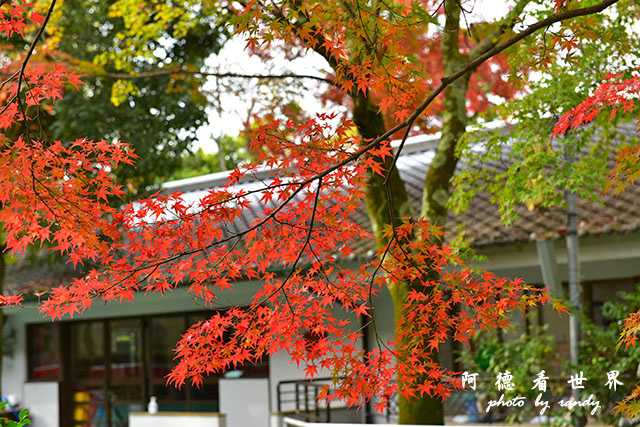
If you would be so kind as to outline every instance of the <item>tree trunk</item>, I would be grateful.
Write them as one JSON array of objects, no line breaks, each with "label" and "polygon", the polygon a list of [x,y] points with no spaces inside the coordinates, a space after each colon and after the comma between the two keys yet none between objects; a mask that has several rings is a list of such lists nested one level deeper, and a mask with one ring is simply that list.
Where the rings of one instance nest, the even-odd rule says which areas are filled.
[{"label": "tree trunk", "polygon": [[[425,179],[420,216],[442,227],[446,224],[447,212],[447,205],[450,195],[450,181],[455,171],[458,159],[455,155],[456,144],[465,131],[468,119],[465,105],[468,80],[468,75],[456,81],[445,90],[442,117],[443,122],[442,135]],[[388,192],[384,187],[383,178],[375,175],[370,178],[367,190],[367,207],[377,246],[382,249],[388,242],[383,240],[380,232],[392,222],[389,200],[392,204],[393,219],[397,221],[401,217],[412,216],[412,210],[406,190],[396,168],[390,171]],[[406,399],[399,395],[399,424],[444,424],[443,404],[440,400],[426,396]],[[446,76],[463,64],[466,58],[460,55],[458,46],[460,10],[455,0],[447,0],[445,4],[447,16],[443,41],[443,60]],[[384,119],[366,97],[360,95],[354,98],[354,120],[361,135],[366,138],[373,138],[385,132]],[[403,283],[390,286],[394,310],[395,324],[402,316],[402,312],[411,284]],[[437,361],[438,354],[434,353],[433,358]],[[390,158],[386,166],[390,166]]]},{"label": "tree trunk", "polygon": [[[469,74],[454,82],[446,88],[444,94],[442,118],[443,124],[439,143],[424,182],[421,216],[435,224],[444,227],[446,223],[447,213],[447,205],[450,195],[450,181],[455,171],[458,159],[455,154],[457,142],[464,133],[468,119],[466,109],[466,95],[468,87]],[[442,53],[445,75],[450,75],[467,61],[459,52],[460,7],[458,0],[445,0],[445,9],[447,18],[442,45]]]},{"label": "tree trunk", "polygon": [[[413,217],[413,210],[404,184],[395,167],[390,171],[389,186],[389,192],[384,185],[384,178],[378,175],[372,175],[368,182],[366,203],[373,231],[376,238],[376,243],[379,248],[384,248],[388,242],[384,240],[381,233],[385,227],[392,224],[392,210],[394,222],[398,223],[401,217]],[[443,424],[443,406],[440,400],[425,395],[408,400],[399,396],[399,424]],[[385,132],[384,118],[377,112],[377,107],[370,102],[366,97],[360,95],[354,98],[354,120],[363,138],[373,138]],[[403,305],[410,287],[409,283],[403,283],[398,286],[390,285],[396,324],[401,315]],[[385,165],[387,169],[391,166],[392,159],[388,158]]]}]

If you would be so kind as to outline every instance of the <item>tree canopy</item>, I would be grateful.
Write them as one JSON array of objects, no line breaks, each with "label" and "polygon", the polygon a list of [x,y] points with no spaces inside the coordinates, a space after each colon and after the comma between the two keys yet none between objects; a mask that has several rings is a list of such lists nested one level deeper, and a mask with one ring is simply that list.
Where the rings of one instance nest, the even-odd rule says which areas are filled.
[{"label": "tree canopy", "polygon": [[[201,383],[202,376],[284,350],[304,366],[309,377],[326,367],[336,376],[336,397],[353,404],[372,398],[381,410],[396,391],[400,394],[401,423],[441,423],[443,413],[433,397],[445,397],[460,384],[438,361],[437,350],[448,338],[465,344],[477,330],[504,326],[514,309],[526,310],[549,299],[547,294],[518,280],[501,279],[488,272],[474,273],[445,242],[442,230],[449,212],[451,185],[469,123],[500,114],[520,123],[550,121],[566,112],[607,71],[632,72],[638,38],[628,26],[638,18],[638,5],[631,0],[577,1],[518,0],[504,16],[490,21],[471,19],[471,4],[457,1],[306,1],[172,2],[124,0],[92,6],[94,32],[105,38],[88,45],[76,36],[66,38],[65,26],[85,25],[80,17],[53,2],[34,5],[2,0],[1,28],[7,37],[30,40],[16,53],[0,89],[1,217],[11,252],[46,241],[74,262],[101,266],[70,286],[53,288],[40,310],[53,319],[87,310],[95,299],[132,301],[138,291],[162,293],[181,285],[209,306],[240,277],[255,279],[261,284],[247,307],[230,307],[193,326],[176,347],[180,359],[169,381]],[[307,114],[289,99],[296,90],[282,91],[248,120],[247,138],[254,157],[229,175],[228,183],[190,206],[179,194],[159,195],[115,210],[109,200],[125,193],[112,181],[120,166],[135,163],[131,141],[113,142],[114,137],[137,139],[137,130],[145,129],[148,115],[180,123],[148,134],[164,140],[149,146],[173,156],[184,145],[177,130],[203,119],[198,104],[183,112],[186,94],[198,93],[199,76],[271,83],[273,93],[304,78],[324,82],[322,100],[348,107],[349,113]],[[323,57],[330,68],[326,77],[215,72],[203,62],[228,30],[247,39],[247,50],[266,59],[278,51],[293,59],[310,49]],[[438,130],[442,133],[424,184],[421,212],[413,212],[395,164],[409,134]],[[396,336],[391,344],[361,350],[361,328],[337,314],[338,305],[357,319],[371,316],[373,295],[388,286],[394,303]],[[547,143],[552,128],[538,135],[523,125],[524,146],[516,158],[539,166],[558,153]],[[349,254],[354,239],[376,239],[378,255],[360,268],[348,269],[338,259]],[[108,97],[115,103],[104,110],[109,121],[94,128],[76,123],[92,97]],[[516,185],[522,193],[499,193],[498,200],[509,217],[509,205],[538,198],[537,175],[523,175],[530,185]],[[560,128],[595,117],[596,103],[612,104],[596,94],[596,100],[560,120]],[[239,230],[232,227],[256,197],[268,208],[249,226]],[[55,118],[53,139],[39,132],[40,110],[51,110],[67,118]],[[365,203],[372,223],[371,233],[355,221],[356,210]],[[37,59],[49,45],[70,55],[59,61]],[[262,188],[250,189],[241,184],[258,173],[266,177]],[[550,187],[578,187],[576,177],[560,176]],[[82,87],[82,72],[99,78],[90,93]],[[620,61],[609,65],[596,59],[601,51],[619,55]],[[95,143],[74,132],[103,133]],[[497,180],[496,192],[505,179],[522,180],[514,172]],[[3,296],[4,304],[19,304],[20,296]],[[168,89],[178,84],[193,88],[175,93]],[[491,108],[505,100],[514,100],[500,111]],[[400,146],[393,151],[388,140],[400,137]],[[272,265],[285,267],[285,275],[274,274]],[[537,84],[531,84],[532,72],[543,73]],[[70,85],[80,89],[80,95],[68,95]],[[139,150],[142,162],[155,160]],[[103,77],[118,78],[110,88]],[[146,81],[149,76],[164,76],[164,80]],[[620,88],[597,92],[620,94]],[[93,71],[85,62],[94,60]]]},{"label": "tree canopy", "polygon": [[[31,64],[41,63],[46,65],[59,64],[86,76],[78,91],[65,91],[65,96],[57,103],[48,105],[38,111],[40,132],[55,140],[70,140],[79,135],[91,139],[99,139],[129,141],[131,146],[140,156],[135,166],[118,167],[115,171],[116,180],[127,192],[127,198],[148,195],[153,186],[169,178],[172,172],[181,166],[182,157],[188,154],[196,135],[196,130],[206,122],[207,99],[199,81],[192,76],[174,76],[164,74],[137,80],[134,89],[129,75],[118,75],[121,67],[109,59],[117,48],[113,44],[125,31],[124,20],[108,12],[114,2],[106,1],[94,2],[68,0],[57,4],[45,31],[43,43],[30,60]],[[203,20],[193,23],[180,39],[172,43],[149,39],[143,47],[155,52],[151,58],[136,57],[127,62],[127,72],[138,74],[157,69],[159,65],[187,67],[202,67],[207,57],[218,52],[230,35],[225,27],[214,22]],[[4,74],[14,71],[20,64],[22,50],[25,42],[19,37],[11,37],[12,45],[6,45],[2,51],[15,60],[3,68]],[[40,2],[33,5],[40,10],[48,8],[49,2]]]}]

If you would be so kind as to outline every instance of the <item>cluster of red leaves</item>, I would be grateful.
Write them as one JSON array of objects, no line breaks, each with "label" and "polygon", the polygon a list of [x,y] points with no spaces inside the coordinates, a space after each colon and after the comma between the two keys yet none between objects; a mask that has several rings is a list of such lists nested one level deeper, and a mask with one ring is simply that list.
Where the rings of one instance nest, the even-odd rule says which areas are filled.
[{"label": "cluster of red leaves", "polygon": [[400,362],[396,370],[400,383],[408,389],[400,390],[407,395],[424,394],[446,397],[456,383],[452,379],[455,373],[447,371],[432,360],[432,356],[446,340],[451,338],[466,345],[478,331],[508,327],[509,319],[508,314],[518,309],[523,312],[549,300],[545,291],[531,287],[518,280],[500,278],[487,271],[476,274],[446,245],[440,244],[444,237],[441,230],[424,221],[408,222],[387,231],[387,236],[393,243],[387,250],[388,261],[384,266],[392,287],[398,285],[397,280],[411,284],[403,311],[397,323],[397,327],[394,355]]},{"label": "cluster of red leaves", "polygon": [[[205,375],[221,372],[284,351],[300,364],[311,379],[320,372],[329,372],[337,378],[331,395],[321,396],[354,405],[375,397],[381,408],[396,391],[408,396],[426,393],[445,398],[458,382],[444,380],[453,376],[429,357],[448,336],[465,343],[476,330],[504,326],[509,312],[545,301],[546,296],[535,291],[536,297],[524,296],[529,289],[520,282],[500,279],[487,273],[478,278],[455,257],[447,246],[440,245],[441,232],[426,222],[406,222],[388,231],[389,246],[358,269],[343,268],[340,261],[351,253],[350,244],[372,236],[354,220],[362,204],[366,179],[373,170],[383,174],[382,164],[391,151],[386,143],[353,161],[358,143],[351,135],[349,123],[333,131],[326,123],[331,117],[323,116],[300,124],[271,122],[260,129],[252,142],[262,148],[257,161],[231,174],[227,186],[211,190],[199,200],[187,200],[182,194],[161,195],[129,205],[113,215],[113,226],[123,234],[96,258],[106,269],[96,270],[68,287],[54,289],[40,308],[46,316],[57,318],[86,310],[94,299],[132,301],[137,291],[164,292],[183,286],[200,302],[218,311],[212,318],[192,326],[177,345],[178,363],[168,380],[179,386],[189,379],[197,386]],[[411,336],[411,344],[406,346],[390,342],[374,350],[363,350],[360,318],[370,319],[373,300],[382,286],[397,286],[401,283],[415,283],[406,308],[405,320],[399,326],[397,340]],[[218,302],[233,298],[241,280],[254,280],[242,306],[225,306]],[[432,281],[425,266],[442,277]],[[242,220],[242,214],[256,217],[249,225]]]},{"label": "cluster of red leaves", "polygon": [[[2,106],[0,117],[0,137],[11,127],[19,122],[28,122],[34,118],[29,116],[36,110],[28,107],[44,106],[49,102],[54,102],[62,97],[65,84],[71,84],[77,88],[80,83],[79,76],[58,65],[47,67],[40,63],[38,66],[30,67],[22,73],[20,68],[0,84],[0,102]],[[7,71],[12,65],[8,64]]]},{"label": "cluster of red leaves", "polygon": [[23,1],[15,1],[17,2],[12,2],[4,9],[0,11],[0,32],[4,33],[7,38],[11,37],[13,34],[17,33],[24,37],[24,28],[29,25],[24,21],[28,19],[34,23],[40,25],[43,21],[44,17],[36,11],[29,11],[35,3],[27,3]]},{"label": "cluster of red leaves", "polygon": [[[305,368],[307,376],[312,378],[322,370],[336,376],[331,395],[322,394],[319,398],[340,399],[351,406],[373,398],[379,411],[387,405],[389,397],[398,391],[407,397],[425,394],[444,398],[459,385],[454,372],[448,371],[433,360],[432,355],[448,337],[464,343],[479,330],[506,326],[509,313],[519,308],[524,310],[546,301],[547,295],[520,282],[497,278],[489,273],[477,277],[446,246],[439,243],[442,235],[439,229],[424,221],[414,222],[407,221],[386,232],[391,244],[357,270],[342,268],[314,237],[305,243],[310,224],[296,240],[290,257],[299,259],[300,247],[311,262],[306,268],[297,268],[280,277],[267,272],[260,275],[262,284],[248,307],[229,309],[193,326],[178,344],[179,363],[170,376],[170,381],[179,385],[189,378],[198,385],[204,375],[222,371],[284,351]],[[396,287],[408,281],[413,285],[397,330],[397,339],[372,350],[363,350],[360,317],[371,321],[372,300],[383,286]],[[280,242],[293,232],[290,226],[275,224],[268,232],[278,232]],[[247,253],[263,247],[261,236],[259,240],[252,240]],[[290,246],[290,242],[281,242],[278,253]],[[327,203],[322,194],[316,193],[320,204]],[[439,280],[429,280],[434,272],[440,275]],[[350,224],[351,232],[358,230],[358,225]],[[456,272],[446,270],[455,266]]]},{"label": "cluster of red leaves", "polygon": [[[134,154],[123,145],[101,141],[47,142],[25,136],[10,137],[16,123],[28,129],[32,117],[43,104],[60,98],[65,83],[77,84],[77,77],[62,68],[35,68],[16,73],[3,83],[0,183],[0,219],[4,222],[8,248],[16,252],[35,242],[52,241],[53,249],[67,255],[73,264],[88,259],[100,267],[68,286],[55,288],[41,305],[41,313],[54,320],[86,311],[95,299],[132,301],[137,291],[163,293],[182,286],[197,300],[218,311],[209,319],[192,326],[177,345],[178,364],[168,378],[178,386],[189,380],[198,385],[204,376],[284,351],[303,366],[311,379],[323,369],[335,376],[334,394],[321,397],[343,399],[348,405],[377,397],[380,410],[395,391],[408,396],[426,393],[444,398],[459,383],[430,357],[447,336],[464,343],[479,329],[503,326],[510,311],[546,301],[546,296],[524,286],[521,282],[504,280],[487,273],[476,276],[441,242],[442,232],[425,221],[407,221],[387,230],[388,246],[357,270],[344,268],[339,261],[352,253],[351,243],[372,237],[355,219],[362,205],[367,179],[371,173],[386,173],[382,165],[392,151],[388,143],[381,143],[366,152],[359,149],[364,143],[353,137],[353,125],[347,121],[335,130],[329,124],[333,117],[326,115],[300,123],[268,123],[257,130],[251,143],[259,154],[255,162],[230,174],[227,186],[213,189],[195,201],[181,194],[159,195],[133,203],[117,211],[109,207],[107,200],[121,192],[109,179],[109,171],[121,162],[132,163]],[[412,288],[394,341],[363,351],[360,318],[372,319],[373,299],[383,286],[397,287],[408,282]],[[335,58],[341,57],[341,32],[337,30],[335,39],[325,42]],[[355,80],[363,88],[376,85],[366,71]],[[219,303],[245,291],[239,305],[226,307]],[[19,304],[20,296],[0,298],[0,304]],[[244,279],[253,281],[249,287],[239,284]]]},{"label": "cluster of red leaves", "polygon": [[570,129],[575,129],[585,124],[591,123],[604,107],[611,110],[610,117],[612,117],[619,111],[628,113],[632,111],[635,104],[635,101],[640,93],[640,76],[637,72],[633,77],[626,79],[620,79],[621,75],[609,75],[605,77],[605,81],[596,88],[593,95],[560,118],[553,131],[552,136],[557,136],[564,133]]},{"label": "cluster of red leaves", "polygon": [[[133,153],[124,144],[115,144],[104,141],[94,142],[82,139],[66,143],[59,141],[46,141],[35,137],[39,109],[48,107],[63,95],[65,85],[70,84],[77,88],[79,76],[59,66],[38,65],[33,67],[20,67],[0,83],[0,220],[3,224],[7,250],[22,253],[29,245],[50,242],[54,249],[67,256],[75,264],[84,260],[97,259],[98,255],[108,249],[108,241],[118,238],[119,232],[109,218],[115,211],[108,205],[108,198],[123,194],[109,177],[109,171],[120,163],[133,163]],[[27,12],[32,4],[13,2],[3,6],[0,23],[9,33],[23,33],[28,15],[35,24],[42,23],[42,17],[36,12]],[[20,304],[20,296],[4,296],[0,303],[10,305]],[[7,69],[16,65],[4,63]]]},{"label": "cluster of red leaves", "polygon": [[58,141],[50,143],[34,140],[26,142],[21,135],[16,141],[6,142],[0,154],[0,201],[2,205],[0,220],[4,223],[7,249],[13,252],[22,252],[31,244],[48,241],[54,244],[54,249],[69,256],[71,262],[75,264],[85,259],[94,259],[108,247],[108,240],[118,237],[117,231],[110,222],[107,215],[115,213],[107,203],[108,197],[123,194],[109,178],[108,170],[121,162],[132,162],[130,154],[121,144],[111,144],[104,141],[94,142],[81,139],[65,145]]},{"label": "cluster of red leaves", "polygon": [[[277,13],[260,2],[250,1],[237,10],[236,31],[248,36],[248,47],[256,52],[270,52],[274,47],[273,40],[284,40],[288,50],[292,45],[320,51],[331,64],[334,72],[331,77],[338,90],[330,88],[326,98],[342,101],[345,94],[354,95],[363,94],[374,99],[390,128],[408,118],[428,93],[438,86],[444,75],[442,56],[442,33],[437,31],[428,33],[424,31],[426,14],[444,14],[443,2],[427,0],[418,2],[390,2],[382,6],[375,3],[344,3],[305,1],[279,7]],[[473,73],[468,83],[469,113],[482,113],[492,105],[489,94],[505,98],[514,97],[515,89],[506,79],[509,68],[505,55],[496,55],[478,67],[477,73]],[[467,54],[477,45],[468,33],[460,35],[460,48],[463,55]],[[427,111],[416,124],[423,131],[433,131],[434,119]],[[429,111],[440,111],[440,100],[435,100]],[[386,14],[387,19],[380,19],[380,13]]]},{"label": "cluster of red leaves", "polygon": [[[619,112],[626,113],[632,112],[640,95],[640,75],[637,71],[631,78],[622,79],[620,74],[607,76],[606,81],[596,88],[593,95],[560,118],[553,131],[552,137],[563,134],[570,129],[575,129],[583,125],[591,123],[600,112],[605,108],[610,110],[610,119]],[[636,144],[622,148],[616,155],[616,160],[614,168],[610,173],[610,178],[604,192],[613,191],[616,195],[622,192],[628,184],[634,184],[636,179],[640,178],[640,149]]]}]

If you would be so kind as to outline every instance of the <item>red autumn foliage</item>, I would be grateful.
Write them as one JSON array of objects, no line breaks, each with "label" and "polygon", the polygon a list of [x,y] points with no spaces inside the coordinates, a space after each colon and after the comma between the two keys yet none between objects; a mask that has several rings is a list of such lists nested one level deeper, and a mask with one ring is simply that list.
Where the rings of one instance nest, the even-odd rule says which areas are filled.
[{"label": "red autumn foliage", "polygon": [[[640,94],[640,74],[636,71],[632,77],[623,79],[621,74],[607,76],[604,82],[596,88],[593,95],[560,118],[553,131],[552,136],[560,135],[571,129],[575,129],[583,125],[591,123],[603,109],[608,109],[610,119],[619,112],[627,114],[633,112]],[[605,191],[613,191],[618,195],[629,184],[633,185],[640,176],[640,146],[626,146],[617,153],[615,167],[611,172],[609,181]]]},{"label": "red autumn foliage", "polygon": [[[254,279],[255,291],[245,306],[220,309],[209,319],[192,326],[177,345],[178,364],[167,379],[178,386],[189,380],[198,385],[204,376],[283,351],[300,364],[311,379],[323,367],[336,375],[335,394],[327,398],[344,399],[349,405],[377,397],[383,406],[393,393],[446,397],[458,384],[453,374],[432,360],[431,355],[448,336],[465,344],[477,330],[505,326],[509,312],[546,302],[547,295],[520,282],[499,278],[489,273],[475,274],[442,241],[442,231],[425,221],[402,220],[385,231],[388,243],[371,261],[356,269],[344,269],[339,259],[351,253],[351,242],[372,237],[355,219],[363,199],[368,176],[373,173],[385,175],[384,160],[393,154],[388,141],[362,141],[353,136],[353,124],[347,121],[334,129],[329,124],[334,117],[324,114],[300,123],[272,121],[258,128],[251,142],[258,154],[256,161],[232,173],[226,186],[212,190],[201,199],[190,203],[181,194],[157,195],[115,210],[106,201],[122,192],[110,179],[109,170],[136,158],[125,144],[80,139],[69,142],[40,140],[29,129],[38,108],[61,98],[65,85],[78,86],[78,76],[60,67],[24,67],[1,84],[0,132],[2,164],[0,168],[0,211],[9,250],[20,253],[30,244],[48,242],[74,264],[88,262],[99,267],[69,286],[52,289],[40,308],[44,315],[54,320],[86,311],[95,299],[133,301],[138,292],[168,292],[180,286],[211,308],[221,293],[233,291],[237,279]],[[392,84],[381,77],[376,60],[338,69],[337,79],[343,90],[370,91],[402,101],[395,106],[398,119],[408,114],[420,92],[410,77],[411,67],[393,56],[384,68],[395,76]],[[372,350],[362,350],[360,318],[371,318],[373,300],[383,286],[392,287],[401,282],[412,284],[395,340]],[[38,24],[41,16],[28,13],[30,4],[9,2],[1,20],[5,33],[21,33],[27,15]],[[323,41],[334,59],[344,56],[344,32],[337,24],[334,38]],[[237,228],[241,214],[260,200],[266,207],[248,228]],[[271,175],[259,186],[242,185],[244,179],[269,170]],[[3,305],[20,305],[20,296],[4,296],[0,301]],[[384,33],[390,44],[399,36],[392,25]],[[17,125],[25,125],[26,133],[13,137]],[[285,273],[275,274],[275,265]]]}]

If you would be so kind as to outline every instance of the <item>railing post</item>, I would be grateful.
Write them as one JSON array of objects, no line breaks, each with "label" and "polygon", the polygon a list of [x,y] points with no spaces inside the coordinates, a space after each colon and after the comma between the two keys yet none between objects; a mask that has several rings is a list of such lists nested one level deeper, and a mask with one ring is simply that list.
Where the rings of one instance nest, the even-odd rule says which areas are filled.
[{"label": "railing post", "polygon": [[309,416],[309,411],[308,392],[308,385],[306,382],[304,385],[304,392],[305,412],[305,419],[306,421],[310,421]]},{"label": "railing post", "polygon": [[318,403],[318,388],[316,385],[314,388],[314,407],[317,421],[320,421],[320,409]]},{"label": "railing post", "polygon": [[330,400],[328,399],[326,399],[326,411],[327,415],[326,420],[327,423],[331,422],[330,407]]},{"label": "railing post", "polygon": [[277,408],[278,412],[282,412],[281,403],[281,385],[279,382],[277,385]]}]

